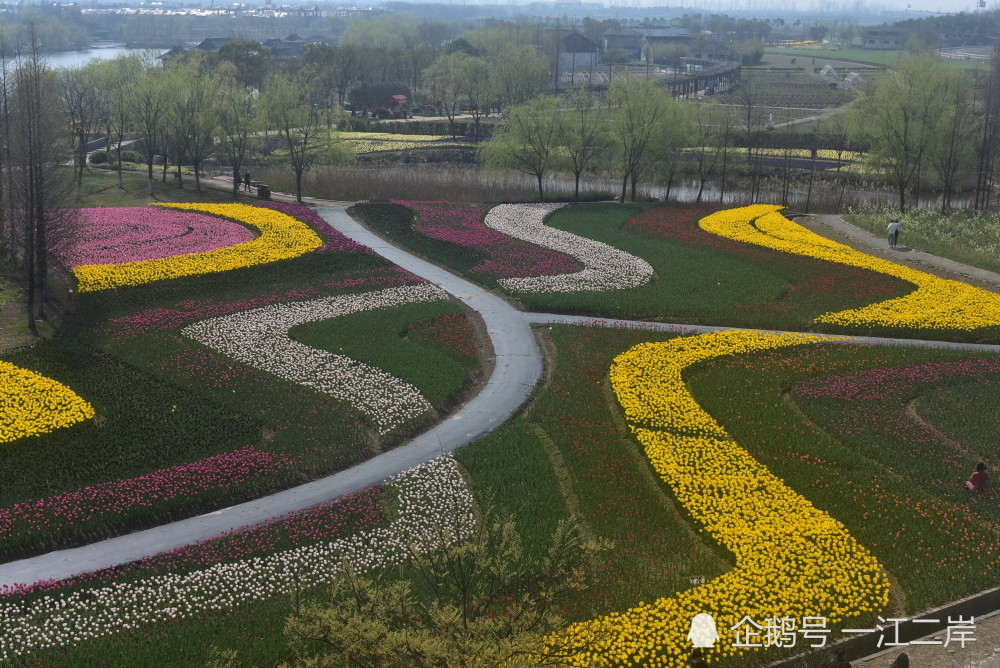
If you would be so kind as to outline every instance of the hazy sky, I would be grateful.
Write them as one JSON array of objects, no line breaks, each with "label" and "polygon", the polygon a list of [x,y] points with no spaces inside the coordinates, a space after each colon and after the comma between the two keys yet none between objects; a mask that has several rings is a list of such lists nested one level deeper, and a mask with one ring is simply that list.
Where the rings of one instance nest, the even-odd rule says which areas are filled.
[{"label": "hazy sky", "polygon": [[[832,12],[842,13],[846,11],[859,15],[870,13],[878,13],[882,10],[904,11],[909,10],[919,16],[926,12],[946,13],[971,12],[976,11],[980,0],[678,0],[665,0],[668,6],[678,6],[702,7],[725,11],[738,11],[742,10],[759,11],[762,17],[779,14],[782,9],[803,11]],[[604,0],[607,4],[630,6],[634,5],[647,6],[664,4],[664,0]],[[985,0],[988,8],[996,8],[998,0]],[[521,3],[529,0],[514,0]]]}]

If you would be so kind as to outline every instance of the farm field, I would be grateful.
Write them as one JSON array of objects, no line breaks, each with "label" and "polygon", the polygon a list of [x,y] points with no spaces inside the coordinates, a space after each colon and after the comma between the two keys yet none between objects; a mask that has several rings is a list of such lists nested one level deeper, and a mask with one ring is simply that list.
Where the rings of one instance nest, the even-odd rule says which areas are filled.
[{"label": "farm field", "polygon": [[[586,590],[559,605],[572,637],[579,650],[569,665],[685,665],[693,615],[711,610],[721,638],[706,654],[712,666],[756,666],[839,637],[842,629],[873,627],[878,616],[906,618],[995,586],[1000,525],[994,494],[972,496],[962,485],[977,462],[998,460],[1000,357],[988,350],[941,346],[860,345],[827,338],[827,332],[992,344],[1000,340],[1000,296],[921,273],[809,235],[771,206],[480,204],[400,201],[354,206],[355,216],[394,241],[533,312],[589,316],[590,326],[553,325],[535,329],[547,365],[535,394],[516,416],[473,444],[377,485],[269,524],[68,580],[0,589],[0,659],[12,665],[275,665],[295,659],[284,638],[285,619],[308,602],[321,602],[348,554],[352,568],[406,574],[408,542],[432,550],[420,528],[451,522],[459,534],[475,524],[477,509],[488,503],[514,516],[527,555],[543,555],[558,522],[570,516],[607,548],[587,567]],[[4,354],[8,429],[0,434],[0,465],[9,482],[0,493],[3,562],[213,510],[329,474],[394,448],[451,413],[481,387],[492,353],[473,315],[438,288],[330,228],[312,209],[296,205],[193,202],[136,208],[88,210],[89,242],[55,250],[79,281],[74,317],[51,338]],[[737,642],[742,618],[763,623],[777,612],[797,625],[784,630],[800,643],[753,649]],[[612,318],[741,329],[706,333],[598,326]],[[36,409],[38,387],[61,402]]]}]

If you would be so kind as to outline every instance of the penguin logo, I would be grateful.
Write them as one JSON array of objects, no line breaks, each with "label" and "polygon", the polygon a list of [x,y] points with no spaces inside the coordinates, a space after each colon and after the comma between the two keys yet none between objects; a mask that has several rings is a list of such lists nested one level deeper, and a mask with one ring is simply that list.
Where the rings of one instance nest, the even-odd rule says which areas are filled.
[{"label": "penguin logo", "polygon": [[719,638],[714,619],[709,613],[698,613],[692,620],[688,636],[688,640],[692,643],[695,648],[712,648],[714,644]]}]

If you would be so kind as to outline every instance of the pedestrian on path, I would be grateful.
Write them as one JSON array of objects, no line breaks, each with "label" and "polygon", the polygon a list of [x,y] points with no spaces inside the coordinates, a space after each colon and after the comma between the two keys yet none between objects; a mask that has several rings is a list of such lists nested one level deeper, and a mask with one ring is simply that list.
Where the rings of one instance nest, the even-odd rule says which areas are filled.
[{"label": "pedestrian on path", "polygon": [[901,226],[900,222],[897,220],[892,220],[889,224],[887,228],[888,243],[890,249],[895,249],[897,244],[899,233]]},{"label": "pedestrian on path", "polygon": [[248,171],[246,171],[244,177],[245,188],[248,193],[251,189],[251,173]]}]

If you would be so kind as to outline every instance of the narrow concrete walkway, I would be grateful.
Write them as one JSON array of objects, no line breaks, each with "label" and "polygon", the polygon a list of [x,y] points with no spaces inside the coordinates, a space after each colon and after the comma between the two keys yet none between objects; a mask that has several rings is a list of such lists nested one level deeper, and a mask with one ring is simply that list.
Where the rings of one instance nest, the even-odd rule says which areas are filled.
[{"label": "narrow concrete walkway", "polygon": [[[684,334],[686,335],[749,329],[745,327],[706,326],[611,319],[559,314],[537,313],[521,313],[524,319],[534,325],[561,324]],[[952,349],[957,350],[983,351],[1000,353],[1000,345],[994,344],[963,343],[921,339],[858,336],[846,335],[813,333],[830,341],[856,345],[878,345]],[[775,334],[789,333],[782,330],[769,330],[757,329],[756,331]]]},{"label": "narrow concrete walkway", "polygon": [[[841,216],[830,214],[804,214],[793,217],[796,222],[816,233],[878,257],[902,264],[945,278],[961,281],[996,292],[1000,292],[1000,274],[963,264],[908,247],[905,243],[898,245],[896,249],[889,249],[886,236],[876,236],[844,221]],[[905,225],[900,234],[901,241],[905,242],[906,237]]]}]

